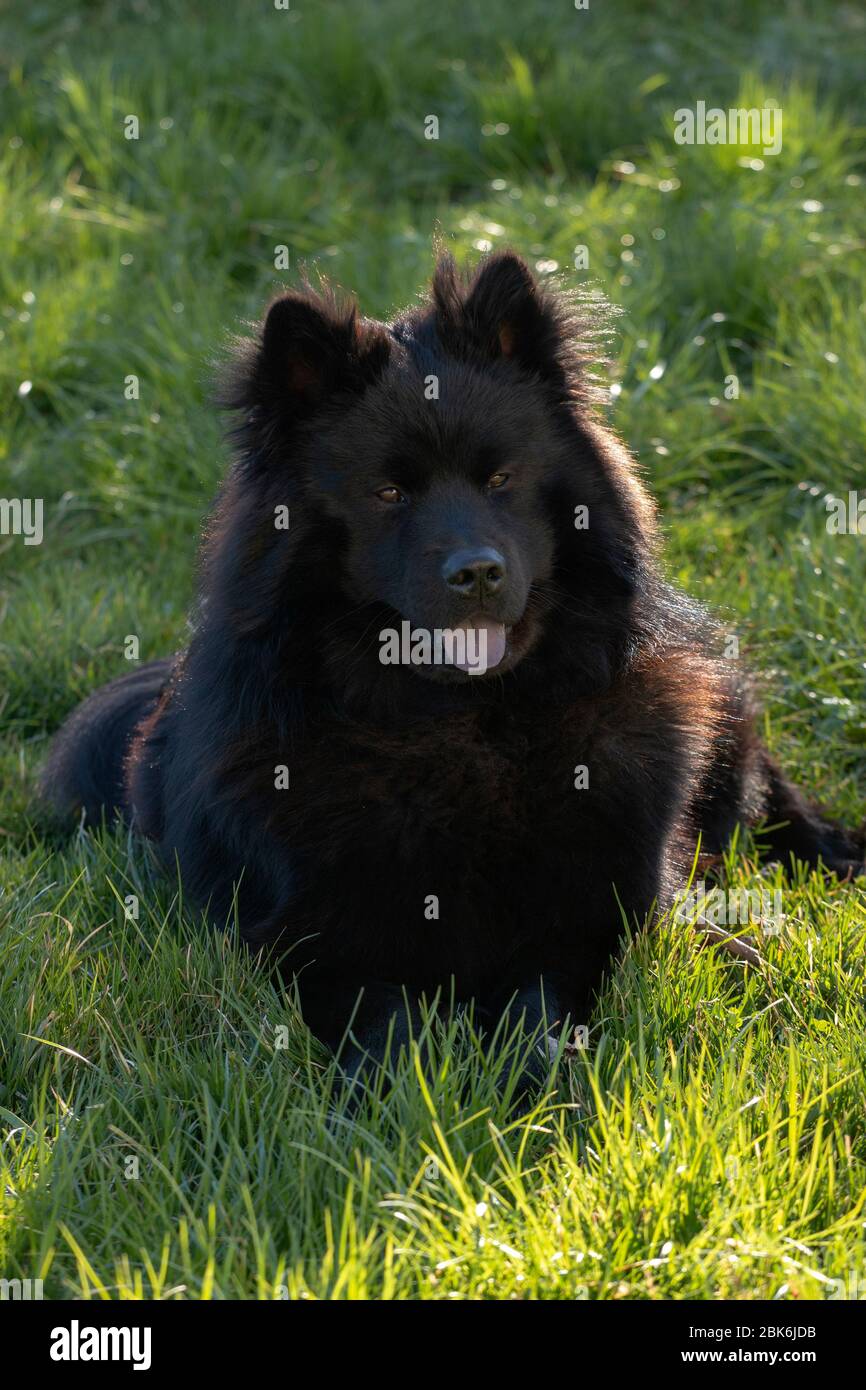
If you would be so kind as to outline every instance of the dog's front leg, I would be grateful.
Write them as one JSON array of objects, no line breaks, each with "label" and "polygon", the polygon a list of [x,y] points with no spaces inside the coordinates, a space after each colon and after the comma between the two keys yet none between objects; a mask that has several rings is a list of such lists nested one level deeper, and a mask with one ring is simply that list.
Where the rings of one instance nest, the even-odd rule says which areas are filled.
[{"label": "dog's front leg", "polygon": [[394,1060],[423,1034],[424,1018],[420,998],[396,985],[380,981],[330,977],[311,982],[301,977],[300,997],[303,1016],[312,1032],[331,1047],[345,1073],[352,1079],[368,1075],[385,1062]]},{"label": "dog's front leg", "polygon": [[561,1050],[563,1035],[569,1026],[569,1010],[566,1003],[567,993],[554,976],[538,974],[519,986],[507,999],[500,998],[493,1011],[498,1020],[503,1043],[516,1035],[526,1047],[526,1053],[517,1082],[516,1095],[522,1101],[531,1101],[548,1085],[553,1066]]}]

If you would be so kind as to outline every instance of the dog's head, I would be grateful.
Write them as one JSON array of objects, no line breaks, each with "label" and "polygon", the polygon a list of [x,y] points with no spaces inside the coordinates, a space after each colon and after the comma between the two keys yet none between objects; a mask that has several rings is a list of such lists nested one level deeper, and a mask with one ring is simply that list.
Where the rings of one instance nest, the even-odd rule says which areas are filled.
[{"label": "dog's head", "polygon": [[650,546],[653,512],[625,451],[593,418],[587,345],[595,324],[566,297],[542,289],[516,254],[489,257],[470,281],[460,277],[449,257],[438,263],[431,300],[387,325],[360,317],[356,308],[310,292],[289,292],[271,305],[258,338],[241,348],[227,398],[241,414],[241,456],[216,528],[228,607],[245,630],[288,621],[318,649],[332,681],[383,660],[383,633],[411,634],[402,647],[411,675],[454,684],[483,681],[559,655],[572,670],[594,663],[630,608]]}]

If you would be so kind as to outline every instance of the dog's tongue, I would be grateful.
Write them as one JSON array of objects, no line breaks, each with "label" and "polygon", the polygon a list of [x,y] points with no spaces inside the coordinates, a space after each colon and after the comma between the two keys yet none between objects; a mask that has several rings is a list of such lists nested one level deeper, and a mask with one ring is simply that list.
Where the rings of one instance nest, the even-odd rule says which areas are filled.
[{"label": "dog's tongue", "polygon": [[502,660],[505,654],[507,641],[504,625],[485,618],[462,621],[458,627],[467,633],[465,660],[455,660],[454,665],[459,669],[470,674],[483,674],[485,670],[496,667]]}]

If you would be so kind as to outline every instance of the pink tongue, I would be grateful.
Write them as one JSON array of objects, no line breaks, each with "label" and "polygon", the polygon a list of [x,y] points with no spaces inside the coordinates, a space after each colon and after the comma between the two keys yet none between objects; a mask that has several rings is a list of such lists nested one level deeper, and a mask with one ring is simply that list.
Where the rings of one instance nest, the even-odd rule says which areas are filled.
[{"label": "pink tongue", "polygon": [[459,669],[470,674],[483,674],[485,670],[496,667],[504,657],[507,643],[505,625],[483,618],[465,621],[459,624],[459,629],[467,632],[465,660],[455,660],[453,664]]}]

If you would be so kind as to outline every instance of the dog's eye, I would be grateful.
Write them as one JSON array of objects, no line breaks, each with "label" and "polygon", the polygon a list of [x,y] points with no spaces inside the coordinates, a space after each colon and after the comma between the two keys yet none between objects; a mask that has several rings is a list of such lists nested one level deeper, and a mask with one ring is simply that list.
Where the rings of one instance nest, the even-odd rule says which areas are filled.
[{"label": "dog's eye", "polygon": [[395,486],[389,485],[377,491],[376,496],[384,502],[391,505],[404,502],[407,500],[403,493]]},{"label": "dog's eye", "polygon": [[495,490],[503,487],[508,480],[509,475],[501,472],[492,475],[487,481],[486,485],[488,489]]}]

